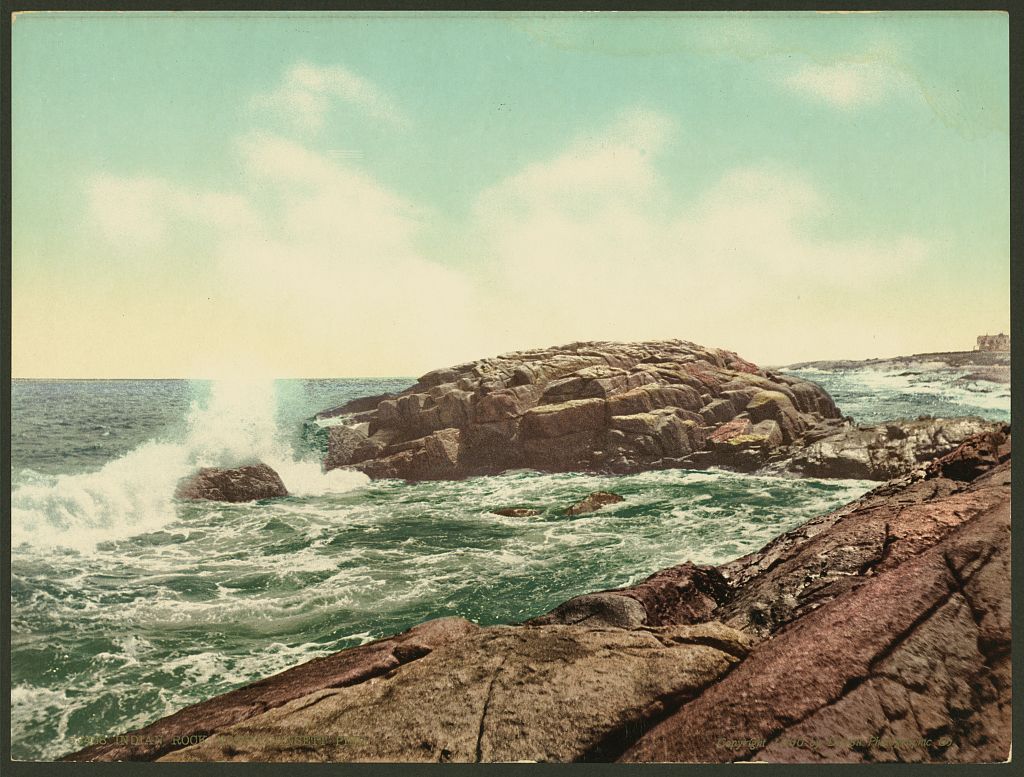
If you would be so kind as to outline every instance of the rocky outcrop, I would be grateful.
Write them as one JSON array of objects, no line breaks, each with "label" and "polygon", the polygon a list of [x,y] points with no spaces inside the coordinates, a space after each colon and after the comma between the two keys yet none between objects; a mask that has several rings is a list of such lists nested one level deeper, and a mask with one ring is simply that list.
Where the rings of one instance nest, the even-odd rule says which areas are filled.
[{"label": "rocky outcrop", "polygon": [[1009,502],[1004,500],[923,552],[844,588],[843,594],[803,616],[753,651],[736,671],[640,738],[623,756],[624,761],[717,761],[756,760],[777,762],[1004,761],[1010,754],[1010,699]]},{"label": "rocky outcrop", "polygon": [[[331,429],[325,468],[352,466],[376,478],[445,479],[496,473],[517,468],[559,471],[630,472],[659,467],[696,466],[723,463],[749,468],[765,464],[775,450],[843,427],[840,413],[826,392],[811,382],[762,370],[729,351],[674,340],[631,344],[595,342],[511,354],[427,373],[411,388],[394,397],[344,406],[320,414],[343,420],[351,431]],[[742,438],[713,436],[722,426],[737,419],[750,422]]]},{"label": "rocky outcrop", "polygon": [[174,495],[177,499],[222,501],[227,502],[243,502],[278,497],[288,496],[288,492],[280,477],[272,468],[262,462],[230,469],[214,468],[204,468],[179,482]]},{"label": "rocky outcrop", "polygon": [[498,473],[511,469],[628,473],[651,469],[719,466],[749,472],[767,468],[817,476],[883,480],[908,473],[930,459],[948,452],[967,436],[996,426],[978,419],[924,419],[858,428],[842,415],[828,394],[816,384],[789,375],[763,370],[728,351],[674,340],[630,344],[591,342],[505,355],[428,373],[417,384],[397,396],[368,398],[319,414],[343,422],[329,430],[324,468],[353,467],[375,478],[450,479]]},{"label": "rocky outcrop", "polygon": [[875,369],[897,371],[913,374],[923,370],[933,370],[937,368],[970,369],[977,367],[999,371],[1009,377],[1010,352],[988,352],[974,351],[935,352],[893,357],[858,360],[831,360],[802,362],[790,365],[786,369],[800,370],[809,368],[825,370]]},{"label": "rocky outcrop", "polygon": [[995,432],[1002,424],[975,417],[940,419],[923,417],[912,421],[893,422],[869,427],[849,427],[810,444],[797,451],[785,463],[785,469],[810,477],[885,480],[898,477],[923,467],[926,463],[955,449],[963,440],[975,435]]},{"label": "rocky outcrop", "polygon": [[[759,760],[777,762],[1004,761],[1010,747],[1010,447],[1007,426],[999,433],[977,437],[921,473],[889,484],[837,512],[820,517],[773,541],[763,550],[720,568],[735,592],[713,616],[762,641],[735,671],[645,734],[622,755],[624,761],[711,761]],[[974,453],[974,467],[964,466]]]},{"label": "rocky outcrop", "polygon": [[716,568],[686,563],[666,569],[633,586],[580,596],[522,625],[481,628],[457,619],[428,622],[397,637],[337,653],[187,709],[124,738],[176,738],[174,745],[102,745],[74,754],[68,760],[119,759],[305,761],[489,761],[860,762],[891,761],[947,762],[1004,761],[1010,750],[1010,443],[1008,426],[971,439],[923,469],[885,484],[857,501],[782,535],[760,551]]},{"label": "rocky outcrop", "polygon": [[546,614],[530,620],[528,624],[571,624],[625,628],[709,622],[718,607],[728,601],[731,595],[729,583],[715,567],[699,566],[688,562],[659,572],[634,586],[581,595],[571,599]]}]

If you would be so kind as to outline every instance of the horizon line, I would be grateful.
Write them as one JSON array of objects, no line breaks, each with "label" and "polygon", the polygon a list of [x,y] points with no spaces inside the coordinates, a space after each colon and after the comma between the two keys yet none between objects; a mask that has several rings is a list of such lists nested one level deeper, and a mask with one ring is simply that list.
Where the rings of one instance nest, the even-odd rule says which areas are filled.
[{"label": "horizon line", "polygon": [[[297,376],[281,375],[264,378],[234,378],[230,376],[213,377],[209,376],[32,376],[11,376],[11,381],[134,381],[142,380],[163,381],[272,380],[380,380],[385,379],[396,380],[401,379],[417,381],[423,375],[339,375]],[[971,349],[927,351],[910,354],[901,354],[861,358],[831,357],[812,359],[804,359],[783,364],[766,363],[757,365],[760,369],[777,369],[819,362],[867,362],[951,354],[988,353],[1000,353],[1009,354],[1013,351],[983,351],[976,348]]]}]

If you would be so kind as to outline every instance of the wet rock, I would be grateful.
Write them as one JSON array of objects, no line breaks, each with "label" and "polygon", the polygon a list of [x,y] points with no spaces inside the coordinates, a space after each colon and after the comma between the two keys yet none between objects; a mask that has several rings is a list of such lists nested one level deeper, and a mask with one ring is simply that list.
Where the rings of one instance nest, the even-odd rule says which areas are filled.
[{"label": "wet rock", "polygon": [[606,505],[618,503],[624,501],[624,497],[620,495],[610,492],[599,492],[592,493],[583,499],[566,508],[564,512],[566,515],[575,516],[593,512]]},{"label": "wet rock", "polygon": [[328,435],[328,448],[323,469],[328,470],[348,465],[355,460],[356,454],[366,443],[368,438],[364,430],[352,427],[342,425],[329,428]]},{"label": "wet rock", "polygon": [[639,628],[647,623],[647,614],[643,605],[634,599],[617,592],[605,592],[601,593],[586,594],[572,598],[545,615],[528,621],[529,625],[547,625],[552,624],[598,626],[631,629]]},{"label": "wet rock", "polygon": [[716,568],[687,563],[658,572],[634,586],[574,597],[545,615],[529,620],[527,624],[570,624],[601,625],[620,628],[701,623],[710,620],[718,607],[727,600],[731,594],[729,584]]},{"label": "wet rock", "polygon": [[230,469],[214,468],[204,468],[179,482],[174,495],[177,499],[243,502],[278,497],[288,496],[288,492],[279,475],[266,464],[258,463]]},{"label": "wet rock", "polygon": [[900,476],[921,468],[929,461],[953,451],[963,440],[976,434],[998,432],[1004,425],[975,417],[946,419],[925,417],[912,421],[891,422],[869,427],[846,427],[795,452],[787,466],[789,470],[810,477],[886,480]]}]

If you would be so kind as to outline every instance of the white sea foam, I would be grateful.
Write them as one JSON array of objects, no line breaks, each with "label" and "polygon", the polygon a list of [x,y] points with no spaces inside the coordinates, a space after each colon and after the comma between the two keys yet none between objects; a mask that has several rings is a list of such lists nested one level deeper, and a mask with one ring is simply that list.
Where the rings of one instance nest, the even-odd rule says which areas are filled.
[{"label": "white sea foam", "polygon": [[317,496],[333,493],[343,493],[370,483],[369,477],[357,471],[337,469],[323,472],[319,462],[282,457],[270,459],[267,463],[277,471],[291,494],[302,497]]},{"label": "white sea foam", "polygon": [[121,538],[126,532],[137,533],[157,530],[175,518],[172,496],[176,483],[187,471],[187,452],[181,444],[147,443],[121,458],[110,462],[97,472],[72,475],[60,475],[34,479],[16,488],[12,494],[12,547],[25,543],[38,546],[58,545],[88,551],[98,542]]},{"label": "white sea foam", "polygon": [[178,481],[200,467],[232,467],[260,459],[276,470],[291,493],[303,497],[348,491],[366,484],[369,479],[360,473],[336,470],[323,473],[318,461],[299,459],[277,426],[275,382],[217,381],[205,402],[195,400],[190,410],[184,439],[173,441],[151,441],[89,473],[49,476],[22,472],[22,483],[12,491],[12,545],[61,546],[89,552],[97,543],[158,530],[177,518],[173,494]]},{"label": "white sea foam", "polygon": [[906,406],[901,410],[905,416],[912,409],[916,397],[920,405],[920,413],[929,413],[929,405],[944,403],[961,410],[956,414],[979,413],[997,418],[1010,416],[1011,385],[989,381],[968,379],[972,373],[971,368],[953,367],[940,362],[919,362],[907,365],[862,366],[854,369],[832,369],[808,368],[799,370],[794,373],[815,379],[827,386],[834,380],[838,401],[843,411],[850,413],[859,420],[865,415],[875,421],[883,420],[892,409],[888,401],[891,397],[903,398]]}]

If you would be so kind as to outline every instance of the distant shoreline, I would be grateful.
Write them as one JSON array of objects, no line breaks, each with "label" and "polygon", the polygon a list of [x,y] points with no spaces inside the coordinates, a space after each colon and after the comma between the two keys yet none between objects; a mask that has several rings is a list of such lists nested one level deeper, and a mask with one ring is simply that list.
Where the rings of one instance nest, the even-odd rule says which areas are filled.
[{"label": "distant shoreline", "polygon": [[972,366],[1010,366],[1011,351],[971,351],[935,352],[891,357],[860,360],[818,360],[795,363],[775,368],[782,370],[790,370],[811,368],[826,369],[846,369],[870,366],[877,366],[889,364],[902,366],[920,362],[944,362],[951,367]]}]

